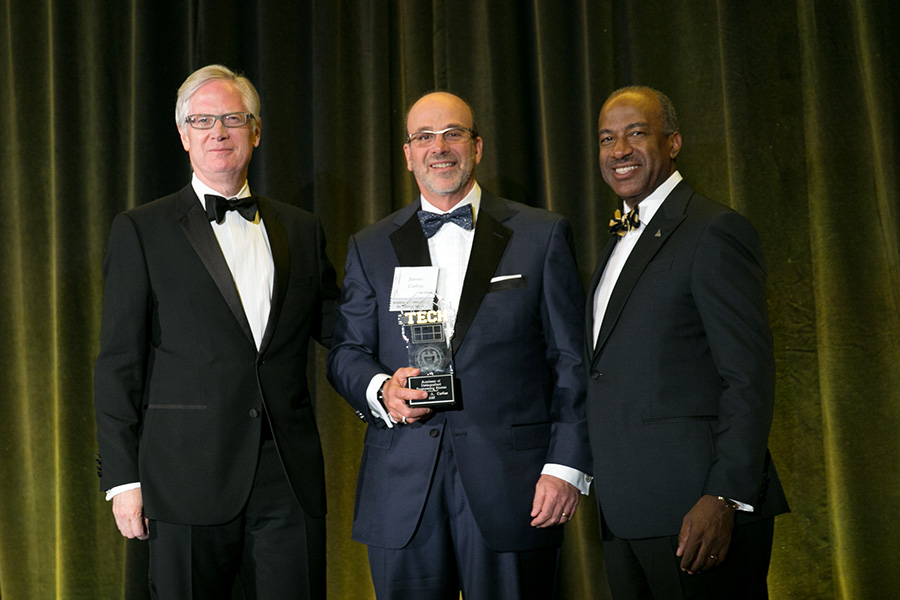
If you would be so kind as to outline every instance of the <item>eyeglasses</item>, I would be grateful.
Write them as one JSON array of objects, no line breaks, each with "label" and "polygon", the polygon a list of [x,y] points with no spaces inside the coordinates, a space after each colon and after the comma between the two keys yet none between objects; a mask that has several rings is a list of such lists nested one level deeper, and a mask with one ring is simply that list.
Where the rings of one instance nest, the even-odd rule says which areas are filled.
[{"label": "eyeglasses", "polygon": [[450,127],[439,131],[421,130],[408,135],[407,139],[407,143],[419,148],[424,148],[430,146],[435,143],[438,135],[441,135],[444,141],[449,144],[460,144],[468,142],[477,136],[477,133],[471,129],[464,127]]},{"label": "eyeglasses", "polygon": [[219,115],[199,114],[187,116],[185,120],[192,128],[204,130],[214,128],[216,121],[221,121],[224,126],[228,128],[237,128],[246,125],[250,119],[255,118],[253,114],[244,112],[236,112]]}]

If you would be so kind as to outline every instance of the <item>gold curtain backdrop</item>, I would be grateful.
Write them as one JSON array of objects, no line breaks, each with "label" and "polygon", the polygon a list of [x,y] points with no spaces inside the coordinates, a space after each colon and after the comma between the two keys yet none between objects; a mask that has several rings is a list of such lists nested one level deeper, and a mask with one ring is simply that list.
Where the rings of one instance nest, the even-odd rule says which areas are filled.
[{"label": "gold curtain backdrop", "polygon": [[[747,214],[761,234],[769,266],[769,304],[778,368],[776,408],[770,445],[794,511],[777,519],[769,587],[773,599],[889,599],[900,589],[900,526],[893,510],[900,502],[900,272],[897,134],[900,4],[883,0],[690,1],[336,0],[0,0],[0,209],[0,340],[3,416],[0,422],[0,595],[3,600],[146,598],[146,545],[123,540],[97,487],[92,382],[102,298],[101,264],[113,215],[181,188],[190,174],[173,122],[175,90],[189,72],[208,63],[220,62],[248,75],[262,94],[262,142],[250,169],[253,190],[315,211],[324,222],[332,261],[341,273],[349,234],[413,200],[416,188],[403,160],[404,110],[420,93],[440,87],[470,100],[485,142],[479,180],[484,187],[509,198],[560,212],[573,222],[581,270],[586,280],[607,237],[605,224],[616,205],[597,168],[596,117],[608,92],[627,84],[651,85],[669,93],[679,111],[684,143],[678,167],[696,189]],[[342,600],[373,598],[364,548],[350,539],[354,493],[364,428],[324,379],[324,351],[318,349],[311,370],[328,473],[328,597]],[[565,534],[562,598],[607,598],[594,502],[585,499]]]}]

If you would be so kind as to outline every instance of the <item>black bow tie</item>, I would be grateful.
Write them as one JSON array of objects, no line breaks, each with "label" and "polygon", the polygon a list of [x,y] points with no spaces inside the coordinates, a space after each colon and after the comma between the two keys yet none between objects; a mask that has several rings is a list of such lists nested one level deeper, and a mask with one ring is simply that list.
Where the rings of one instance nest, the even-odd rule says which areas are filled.
[{"label": "black bow tie", "polygon": [[226,211],[235,210],[245,219],[251,222],[255,220],[258,206],[255,198],[251,196],[246,198],[238,199],[227,199],[217,195],[205,194],[206,206],[206,213],[209,220],[214,221],[218,224],[222,224],[225,219]]},{"label": "black bow tie", "polygon": [[448,213],[443,214],[422,210],[418,210],[418,216],[426,239],[431,237],[436,234],[441,227],[446,223],[451,222],[466,230],[474,229],[472,204],[468,204]]},{"label": "black bow tie", "polygon": [[640,227],[639,211],[639,207],[637,204],[630,212],[623,217],[620,210],[616,209],[614,216],[609,223],[609,233],[614,235],[623,236],[629,231],[636,230]]}]

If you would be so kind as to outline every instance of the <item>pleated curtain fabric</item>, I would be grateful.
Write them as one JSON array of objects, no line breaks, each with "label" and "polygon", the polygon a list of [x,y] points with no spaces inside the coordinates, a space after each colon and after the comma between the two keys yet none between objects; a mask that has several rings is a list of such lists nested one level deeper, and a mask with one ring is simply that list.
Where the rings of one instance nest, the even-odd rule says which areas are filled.
[{"label": "pleated curtain fabric", "polygon": [[[684,142],[678,168],[697,190],[744,213],[759,230],[768,260],[770,313],[778,370],[776,407],[770,445],[794,511],[777,519],[769,586],[772,599],[887,599],[900,588],[900,525],[893,512],[900,499],[900,272],[897,132],[900,4],[878,0],[790,0],[778,2],[571,0],[561,2],[362,0],[131,0],[123,2],[2,0],[0,9],[0,354],[0,595],[4,600],[146,597],[146,545],[122,540],[97,485],[92,385],[102,298],[101,264],[113,215],[184,187],[191,173],[173,121],[176,89],[191,70],[218,62],[247,74],[262,94],[262,140],[250,169],[252,190],[314,211],[323,220],[333,264],[343,266],[348,236],[414,199],[416,189],[403,155],[405,108],[421,94],[437,88],[455,92],[471,102],[485,147],[477,178],[483,187],[506,197],[562,213],[571,220],[585,283],[607,239],[608,219],[618,204],[597,169],[597,115],[608,92],[628,84],[651,85],[669,94],[678,110]],[[354,493],[364,427],[326,382],[321,347],[310,367],[328,473],[328,596],[337,599],[372,598],[365,547],[350,540]],[[584,498],[563,544],[560,598],[608,598],[594,497]]]}]

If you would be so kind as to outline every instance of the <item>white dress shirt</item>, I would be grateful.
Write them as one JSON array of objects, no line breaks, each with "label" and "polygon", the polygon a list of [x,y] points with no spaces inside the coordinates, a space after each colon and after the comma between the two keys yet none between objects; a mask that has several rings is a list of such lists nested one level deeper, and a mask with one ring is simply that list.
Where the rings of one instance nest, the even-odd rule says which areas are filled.
[{"label": "white dress shirt", "polygon": [[[259,211],[254,221],[248,221],[235,211],[228,211],[222,224],[212,221],[211,225],[232,275],[253,334],[257,349],[259,349],[268,320],[274,286],[274,264],[268,237]],[[207,186],[194,175],[192,181],[192,186],[205,210],[205,194],[211,194],[231,198],[245,198],[251,195],[248,183],[234,196],[226,196]]]}]

